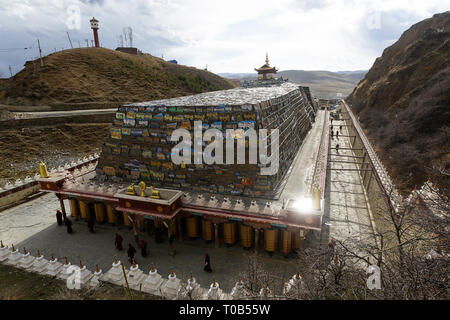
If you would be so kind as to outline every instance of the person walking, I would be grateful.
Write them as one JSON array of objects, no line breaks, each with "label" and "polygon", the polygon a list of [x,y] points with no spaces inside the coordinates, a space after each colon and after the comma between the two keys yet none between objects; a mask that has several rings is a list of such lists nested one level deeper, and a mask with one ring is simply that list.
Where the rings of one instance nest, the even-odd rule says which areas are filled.
[{"label": "person walking", "polygon": [[336,137],[338,140],[339,136],[339,131],[336,131]]},{"label": "person walking", "polygon": [[67,229],[67,233],[72,234],[73,230],[72,229],[72,223],[70,219],[66,217],[65,221],[64,222]]},{"label": "person walking", "polygon": [[339,153],[339,144],[336,144],[336,152]]},{"label": "person walking", "polygon": [[212,269],[210,263],[210,258],[208,253],[206,253],[205,256],[204,271],[208,272],[212,272]]},{"label": "person walking", "polygon": [[142,238],[139,242],[139,243],[141,250],[141,254],[143,258],[144,256],[144,259],[147,255],[147,241],[146,241],[143,239]]},{"label": "person walking", "polygon": [[60,210],[56,210],[56,217],[58,225],[61,226],[63,225],[63,216]]},{"label": "person walking", "polygon": [[123,249],[122,244],[123,238],[117,233],[116,233],[114,241],[115,245],[117,250],[121,251]]},{"label": "person walking", "polygon": [[130,243],[127,251],[128,258],[130,263],[133,263],[135,254],[136,252],[136,250]]},{"label": "person walking", "polygon": [[339,130],[342,134],[342,125],[339,126]]},{"label": "person walking", "polygon": [[90,217],[87,222],[88,228],[90,233],[95,233],[94,228],[94,221],[92,217]]}]

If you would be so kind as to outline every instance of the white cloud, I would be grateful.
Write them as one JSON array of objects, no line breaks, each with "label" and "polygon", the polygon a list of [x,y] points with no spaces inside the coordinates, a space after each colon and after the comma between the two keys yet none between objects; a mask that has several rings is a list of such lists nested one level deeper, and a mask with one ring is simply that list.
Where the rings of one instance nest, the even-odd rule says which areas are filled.
[{"label": "white cloud", "polygon": [[[120,1],[116,0],[26,0],[0,0],[0,20],[2,24],[0,34],[4,40],[2,46],[24,47],[40,38],[46,54],[54,48],[68,47],[66,32],[67,9],[69,5],[77,4],[81,11],[81,30],[70,30],[75,45],[87,38],[92,39],[89,20],[93,15],[100,20],[100,39],[102,46],[116,47],[116,35],[121,33],[123,27],[132,26],[134,36],[133,44],[145,52],[171,59],[177,59],[180,63],[202,68],[207,64],[215,72],[250,72],[264,62],[265,52],[268,51],[271,63],[280,69],[331,70],[345,70],[368,69],[386,46],[391,44],[411,25],[436,13],[448,10],[450,0],[398,0],[394,1],[330,0],[314,1],[276,0],[233,0],[221,1],[191,0],[187,1],[175,0]],[[32,54],[25,52],[13,57],[0,53],[0,70],[4,71],[8,64],[23,64],[24,60],[32,58]],[[379,20],[367,20],[378,16]]]}]

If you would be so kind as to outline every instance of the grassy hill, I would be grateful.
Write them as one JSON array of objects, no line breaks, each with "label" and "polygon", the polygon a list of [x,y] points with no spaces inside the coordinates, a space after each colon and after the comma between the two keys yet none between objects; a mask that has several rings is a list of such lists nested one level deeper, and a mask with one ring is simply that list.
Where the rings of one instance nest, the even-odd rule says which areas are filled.
[{"label": "grassy hill", "polygon": [[[374,140],[379,153],[397,183],[406,191],[422,184],[432,174],[431,167],[436,166],[446,170],[450,170],[450,113],[449,109],[450,101],[450,10],[420,22],[405,31],[396,43],[385,49],[381,57],[377,58],[372,67],[347,100],[359,117],[369,137]],[[438,184],[448,190],[450,183],[447,177]]]},{"label": "grassy hill", "polygon": [[[314,96],[326,99],[335,99],[337,93],[342,93],[344,97],[349,95],[358,83],[365,75],[366,71],[345,71],[341,72],[319,71],[291,70],[278,71],[278,76],[282,76],[283,78],[295,83],[298,83],[304,86],[309,86]],[[218,75],[231,79],[236,79],[245,80],[256,79],[257,75],[256,74],[235,73],[237,74],[229,73],[221,73]]]},{"label": "grassy hill", "polygon": [[113,102],[121,103],[173,97],[217,90],[228,89],[234,86],[231,82],[207,71],[166,62],[162,59],[147,54],[142,56],[136,56],[103,48],[83,48],[67,50],[51,54],[44,58],[45,67],[40,67],[39,60],[27,62],[24,69],[11,78],[0,82],[0,103],[12,105],[49,105],[62,103]]}]

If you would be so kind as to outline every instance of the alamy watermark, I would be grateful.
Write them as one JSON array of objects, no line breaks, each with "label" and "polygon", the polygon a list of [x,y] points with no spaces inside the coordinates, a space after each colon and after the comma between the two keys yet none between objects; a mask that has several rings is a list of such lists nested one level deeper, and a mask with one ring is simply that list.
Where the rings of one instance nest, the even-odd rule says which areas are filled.
[{"label": "alamy watermark", "polygon": [[[223,132],[216,128],[208,128],[203,134],[203,126],[202,121],[194,121],[193,143],[191,137],[191,133],[188,129],[179,128],[173,131],[171,137],[171,142],[177,142],[182,139],[172,150],[171,155],[172,162],[177,165],[184,164],[229,164],[235,164],[236,159],[238,164],[246,164],[246,144],[248,147],[248,164],[260,164],[260,175],[273,175],[277,173],[279,168],[279,129],[270,129],[270,133],[268,136],[268,129],[260,129],[257,131],[253,128],[226,129],[225,134],[225,160],[224,157],[224,141]],[[270,140],[270,157],[268,154],[268,146]],[[237,150],[235,154],[235,140],[237,143]],[[245,143],[248,137],[248,144]],[[193,163],[192,160],[192,152],[193,154]]]}]

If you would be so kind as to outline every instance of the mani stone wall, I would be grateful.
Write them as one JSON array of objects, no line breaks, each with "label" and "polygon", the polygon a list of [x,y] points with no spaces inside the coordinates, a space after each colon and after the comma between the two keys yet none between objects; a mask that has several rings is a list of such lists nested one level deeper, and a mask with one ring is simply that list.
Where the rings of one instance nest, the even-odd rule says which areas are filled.
[{"label": "mani stone wall", "polygon": [[[314,111],[301,87],[290,82],[268,87],[240,88],[213,92],[177,98],[124,105],[119,107],[109,133],[104,144],[97,168],[97,177],[100,181],[125,182],[136,182],[142,179],[152,186],[202,192],[269,198],[276,198],[283,184],[283,180],[314,119]],[[184,128],[190,131],[193,143],[194,121],[202,121],[203,132],[210,127],[222,130],[224,139],[223,158],[224,163],[226,159],[225,145],[226,129],[266,129],[279,129],[279,170],[274,176],[260,175],[260,164],[249,164],[248,154],[249,148],[246,141],[246,164],[215,164],[210,165],[200,164],[175,165],[171,159],[171,150],[178,142],[170,142],[172,131],[178,128]],[[203,149],[208,144],[204,140]],[[234,153],[237,149],[235,141]]]}]

